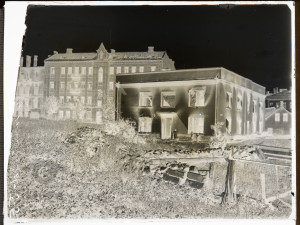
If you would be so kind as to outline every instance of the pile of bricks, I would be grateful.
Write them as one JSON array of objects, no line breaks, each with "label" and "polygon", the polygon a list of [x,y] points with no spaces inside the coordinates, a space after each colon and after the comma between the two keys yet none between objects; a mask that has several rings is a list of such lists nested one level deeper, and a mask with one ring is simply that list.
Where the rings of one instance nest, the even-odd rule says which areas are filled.
[{"label": "pile of bricks", "polygon": [[156,176],[161,177],[163,180],[171,182],[180,185],[187,184],[194,188],[201,189],[204,185],[208,178],[209,172],[209,167],[204,168],[200,168],[196,166],[178,163],[166,163],[166,165],[165,166],[161,166],[153,165],[149,167],[150,171],[151,172]]}]

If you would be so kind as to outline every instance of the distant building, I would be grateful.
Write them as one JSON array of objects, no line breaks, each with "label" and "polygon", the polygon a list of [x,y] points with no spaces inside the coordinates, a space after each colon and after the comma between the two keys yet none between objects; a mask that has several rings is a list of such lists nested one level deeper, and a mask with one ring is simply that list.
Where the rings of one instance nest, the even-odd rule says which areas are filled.
[{"label": "distant building", "polygon": [[[148,51],[144,52],[117,52],[112,49],[108,52],[102,43],[96,52],[88,53],[73,53],[73,49],[67,49],[65,53],[59,53],[55,51],[53,55],[49,57],[44,61],[45,65],[45,84],[44,97],[54,96],[58,98],[60,102],[60,106],[57,117],[59,119],[78,119],[90,122],[102,123],[103,109],[103,105],[107,103],[114,106],[115,98],[115,75],[121,73],[125,76],[128,74],[134,74],[145,73],[168,70],[175,70],[174,63],[168,56],[165,51],[154,51],[154,47],[148,47]],[[85,108],[85,114],[79,114],[75,111],[79,104]],[[114,118],[114,112],[109,114]]]},{"label": "distant building", "polygon": [[26,56],[26,63],[24,68],[23,57],[21,57],[18,79],[16,90],[15,99],[15,104],[14,117],[40,118],[41,114],[41,107],[43,103],[44,85],[44,67],[38,67],[37,64],[38,57],[34,55],[33,66],[31,60],[31,56]]},{"label": "distant building", "polygon": [[122,74],[116,76],[117,88],[117,118],[127,118],[136,121],[138,133],[159,133],[162,139],[167,139],[171,138],[171,133],[176,129],[179,136],[190,136],[191,134],[208,135],[214,134],[210,126],[219,122],[223,123],[222,132],[232,136],[237,135],[246,135],[262,133],[264,129],[265,87],[259,85],[235,73],[223,68],[207,68],[203,69],[197,69],[181,70],[127,75]]},{"label": "distant building", "polygon": [[278,108],[273,107],[269,108],[265,108],[265,127],[266,131],[270,134],[275,134],[280,135],[291,134],[291,124],[292,126],[291,119],[292,121],[291,113],[287,110],[282,105]]},{"label": "distant building", "polygon": [[279,108],[281,105],[290,112],[291,112],[292,108],[291,99],[291,91],[286,89],[282,89],[274,88],[274,90],[273,94],[269,93],[266,97],[266,108],[275,107],[275,108]]}]

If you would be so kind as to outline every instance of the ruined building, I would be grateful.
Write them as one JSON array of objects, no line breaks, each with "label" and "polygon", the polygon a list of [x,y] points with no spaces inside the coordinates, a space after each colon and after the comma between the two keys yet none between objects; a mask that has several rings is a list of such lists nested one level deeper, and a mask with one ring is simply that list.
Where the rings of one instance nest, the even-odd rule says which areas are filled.
[{"label": "ruined building", "polygon": [[154,133],[159,134],[162,139],[170,139],[172,133],[175,129],[179,136],[190,136],[191,134],[206,135],[211,135],[214,133],[210,126],[219,122],[223,124],[222,132],[232,136],[237,135],[244,135],[259,134],[263,132],[264,128],[265,88],[235,73],[223,68],[205,68],[203,69],[194,69],[158,72],[152,73],[122,75],[117,75],[117,117],[131,119],[135,121],[137,125],[137,130],[141,133]]}]

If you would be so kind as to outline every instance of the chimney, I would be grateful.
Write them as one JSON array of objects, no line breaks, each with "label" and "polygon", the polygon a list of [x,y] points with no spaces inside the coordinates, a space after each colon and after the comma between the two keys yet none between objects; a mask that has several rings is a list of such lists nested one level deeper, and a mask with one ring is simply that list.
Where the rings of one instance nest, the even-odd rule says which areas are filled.
[{"label": "chimney", "polygon": [[37,67],[38,60],[38,56],[36,55],[34,55],[34,58],[33,67]]},{"label": "chimney", "polygon": [[73,49],[71,48],[67,48],[66,51],[67,54],[72,54]]},{"label": "chimney", "polygon": [[31,65],[31,56],[26,55],[26,67],[30,67]]},{"label": "chimney", "polygon": [[24,63],[24,59],[23,56],[21,56],[20,61],[20,67],[23,67]]},{"label": "chimney", "polygon": [[148,50],[149,54],[150,52],[154,52],[154,47],[152,46],[148,46]]},{"label": "chimney", "polygon": [[284,107],[284,101],[280,101],[280,107]]},{"label": "chimney", "polygon": [[111,54],[115,55],[113,54],[115,54],[115,50],[113,49],[111,49]]},{"label": "chimney", "polygon": [[273,89],[273,94],[277,94],[278,92],[278,87],[274,88]]},{"label": "chimney", "polygon": [[53,51],[54,56],[55,54],[59,54],[58,53],[57,51]]}]

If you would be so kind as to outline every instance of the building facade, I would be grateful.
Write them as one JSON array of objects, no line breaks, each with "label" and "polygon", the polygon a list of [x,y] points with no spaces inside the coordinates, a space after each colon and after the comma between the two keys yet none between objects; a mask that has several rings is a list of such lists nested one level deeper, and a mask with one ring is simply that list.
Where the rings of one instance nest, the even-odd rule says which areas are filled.
[{"label": "building facade", "polygon": [[141,133],[158,133],[162,139],[167,139],[171,138],[172,131],[176,130],[179,136],[190,136],[191,134],[208,135],[213,135],[213,131],[210,126],[219,123],[223,123],[222,132],[232,136],[237,135],[247,135],[263,133],[264,127],[265,88],[241,76],[223,68],[208,68],[206,69],[197,69],[168,71],[142,74],[138,75],[132,74],[127,76],[117,75],[116,79],[117,85],[117,98],[116,102],[117,112],[117,118],[124,118],[134,120],[137,125],[136,129]]},{"label": "building facade", "polygon": [[21,58],[15,97],[15,105],[14,116],[17,117],[36,118],[40,118],[42,112],[41,110],[43,102],[44,86],[44,71],[45,73],[44,67],[37,67],[38,56],[34,56],[33,61],[33,66],[31,60],[31,56],[26,56],[26,63],[24,67],[23,57]]},{"label": "building facade", "polygon": [[288,135],[292,133],[291,131],[292,127],[292,117],[291,112],[290,112],[282,105],[278,108],[273,107],[269,108],[266,108],[265,119],[265,127],[266,131],[270,134],[279,135]]},{"label": "building facade", "polygon": [[[93,53],[73,53],[72,49],[67,49],[65,53],[59,53],[55,51],[53,55],[49,57],[44,61],[45,65],[45,82],[44,97],[56,96],[59,101],[59,109],[57,115],[57,119],[73,119],[91,122],[102,123],[103,113],[103,108],[110,106],[114,107],[115,97],[115,90],[116,74],[121,74],[125,75],[168,70],[175,70],[174,63],[168,56],[165,51],[154,51],[154,47],[148,47],[148,51],[144,52],[117,52],[112,49],[109,53],[105,48],[102,42],[97,51]],[[105,113],[115,118],[114,108],[111,113]]]}]

